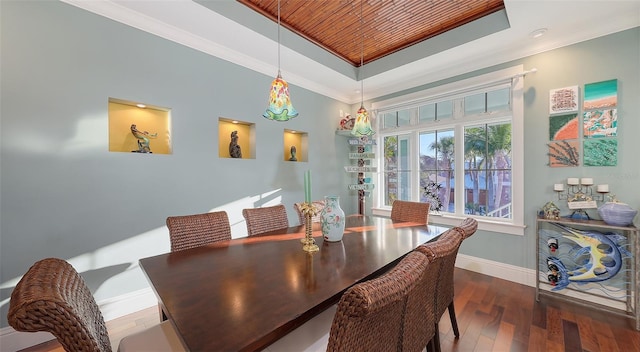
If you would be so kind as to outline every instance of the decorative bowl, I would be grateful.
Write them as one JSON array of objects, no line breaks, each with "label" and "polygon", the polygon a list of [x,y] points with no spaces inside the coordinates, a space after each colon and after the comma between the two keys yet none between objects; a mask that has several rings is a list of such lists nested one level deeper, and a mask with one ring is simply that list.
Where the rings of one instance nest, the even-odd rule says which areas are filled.
[{"label": "decorative bowl", "polygon": [[633,209],[628,205],[624,203],[616,202],[608,202],[598,208],[598,212],[600,216],[604,222],[610,225],[617,226],[627,226],[632,224],[634,218],[638,211]]}]

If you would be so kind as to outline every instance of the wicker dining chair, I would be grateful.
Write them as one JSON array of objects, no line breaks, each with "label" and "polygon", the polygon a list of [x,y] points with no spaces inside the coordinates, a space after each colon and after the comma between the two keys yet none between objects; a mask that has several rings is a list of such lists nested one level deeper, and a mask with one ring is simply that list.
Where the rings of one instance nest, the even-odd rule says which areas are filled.
[{"label": "wicker dining chair", "polygon": [[392,220],[401,221],[414,222],[427,225],[428,221],[428,218],[430,206],[430,203],[415,202],[399,200],[394,200],[392,204],[392,208],[390,217]]},{"label": "wicker dining chair", "polygon": [[436,241],[419,246],[416,250],[426,255],[429,259],[431,269],[438,272],[436,292],[434,305],[435,323],[436,332],[434,341],[437,352],[440,350],[438,323],[445,311],[448,310],[453,331],[456,339],[460,336],[455,313],[454,300],[454,271],[457,254],[462,241],[474,234],[477,229],[477,221],[471,218],[467,218],[458,226],[445,231]]},{"label": "wicker dining chair", "polygon": [[251,208],[243,209],[242,214],[246,221],[248,236],[256,235],[271,231],[289,227],[289,224],[285,206],[281,204],[280,205],[258,208]]},{"label": "wicker dining chair", "polygon": [[348,351],[352,352],[365,351],[369,352],[378,351],[402,351],[402,332],[408,294],[416,287],[428,264],[426,256],[416,252],[412,252],[405,257],[391,270],[377,278],[357,284],[349,288],[341,297],[330,330],[327,351]]},{"label": "wicker dining chair", "polygon": [[183,250],[225,240],[231,240],[231,229],[227,213],[224,211],[213,212],[200,214],[177,216],[171,216],[166,219],[166,224],[169,230],[170,239],[172,252]]},{"label": "wicker dining chair", "polygon": [[[325,201],[321,200],[323,201],[312,201],[312,205],[316,211],[315,215],[312,216],[312,222],[320,222],[320,216],[321,212],[324,208],[325,204]],[[305,216],[302,212],[301,208],[304,203],[300,202],[301,203],[294,203],[294,208],[298,216],[299,222],[303,226],[306,222]]]},{"label": "wicker dining chair", "polygon": [[[17,331],[33,332],[44,331],[53,334],[65,350],[71,352],[81,351],[110,352],[112,348],[104,319],[94,298],[84,280],[70,264],[64,260],[56,258],[48,258],[36,262],[21,279],[12,291],[7,318],[10,325]],[[118,348],[120,352],[145,350],[150,351],[185,351],[179,337],[168,321],[122,339]]]}]

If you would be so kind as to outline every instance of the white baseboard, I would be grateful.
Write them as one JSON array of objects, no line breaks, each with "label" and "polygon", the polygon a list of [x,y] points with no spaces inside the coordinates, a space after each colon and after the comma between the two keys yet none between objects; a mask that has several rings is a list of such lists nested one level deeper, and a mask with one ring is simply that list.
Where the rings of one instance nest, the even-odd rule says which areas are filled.
[{"label": "white baseboard", "polygon": [[[158,302],[151,288],[147,288],[98,302],[99,307],[106,322],[156,305]],[[45,332],[32,333],[15,331],[11,326],[0,329],[0,351],[7,352],[16,351],[39,344],[55,339],[52,334]]]},{"label": "white baseboard", "polygon": [[533,269],[529,269],[512,265],[489,260],[461,254],[458,254],[456,258],[456,267],[480,273],[486,275],[529,286],[534,287],[536,286],[536,271]]},{"label": "white baseboard", "polygon": [[[498,262],[469,256],[458,253],[456,263],[457,267],[521,284],[535,287],[535,270],[515,266]],[[105,321],[109,321],[153,306],[157,305],[157,300],[151,288],[147,288],[98,302]],[[48,333],[32,333],[18,332],[10,327],[0,329],[0,351],[15,351],[29,347],[54,339],[52,335]]]}]

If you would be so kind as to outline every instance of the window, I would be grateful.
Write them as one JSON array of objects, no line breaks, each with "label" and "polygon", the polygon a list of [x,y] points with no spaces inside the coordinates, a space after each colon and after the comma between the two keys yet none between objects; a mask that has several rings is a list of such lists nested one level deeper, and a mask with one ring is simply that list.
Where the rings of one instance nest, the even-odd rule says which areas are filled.
[{"label": "window", "polygon": [[[456,225],[463,217],[472,216],[478,220],[481,228],[515,234],[523,234],[523,201],[522,120],[523,116],[521,67],[516,67],[434,88],[374,104],[373,108],[378,124],[378,160],[381,171],[376,181],[376,192],[374,198],[374,213],[388,211],[394,199],[429,202],[441,208],[432,214],[435,222]],[[428,186],[437,200],[424,192]]]}]

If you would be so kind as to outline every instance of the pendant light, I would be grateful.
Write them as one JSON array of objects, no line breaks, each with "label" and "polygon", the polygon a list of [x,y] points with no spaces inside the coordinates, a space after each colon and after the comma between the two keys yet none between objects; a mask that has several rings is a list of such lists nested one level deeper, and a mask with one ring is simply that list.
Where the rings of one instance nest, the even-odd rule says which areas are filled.
[{"label": "pendant light", "polygon": [[270,120],[281,121],[287,121],[299,115],[298,113],[292,105],[289,94],[288,85],[286,81],[282,78],[280,68],[280,1],[278,0],[278,72],[277,76],[272,82],[270,90],[269,105],[262,117],[264,117]]},{"label": "pendant light", "polygon": [[361,48],[361,64],[359,70],[361,78],[361,106],[357,112],[354,126],[351,132],[352,135],[359,137],[370,136],[375,133],[372,129],[367,110],[364,108],[363,101],[364,92],[363,87],[364,78],[362,74],[363,69],[364,47],[364,39],[363,16],[363,9],[362,0],[361,0],[360,19],[361,41],[362,39]]}]

